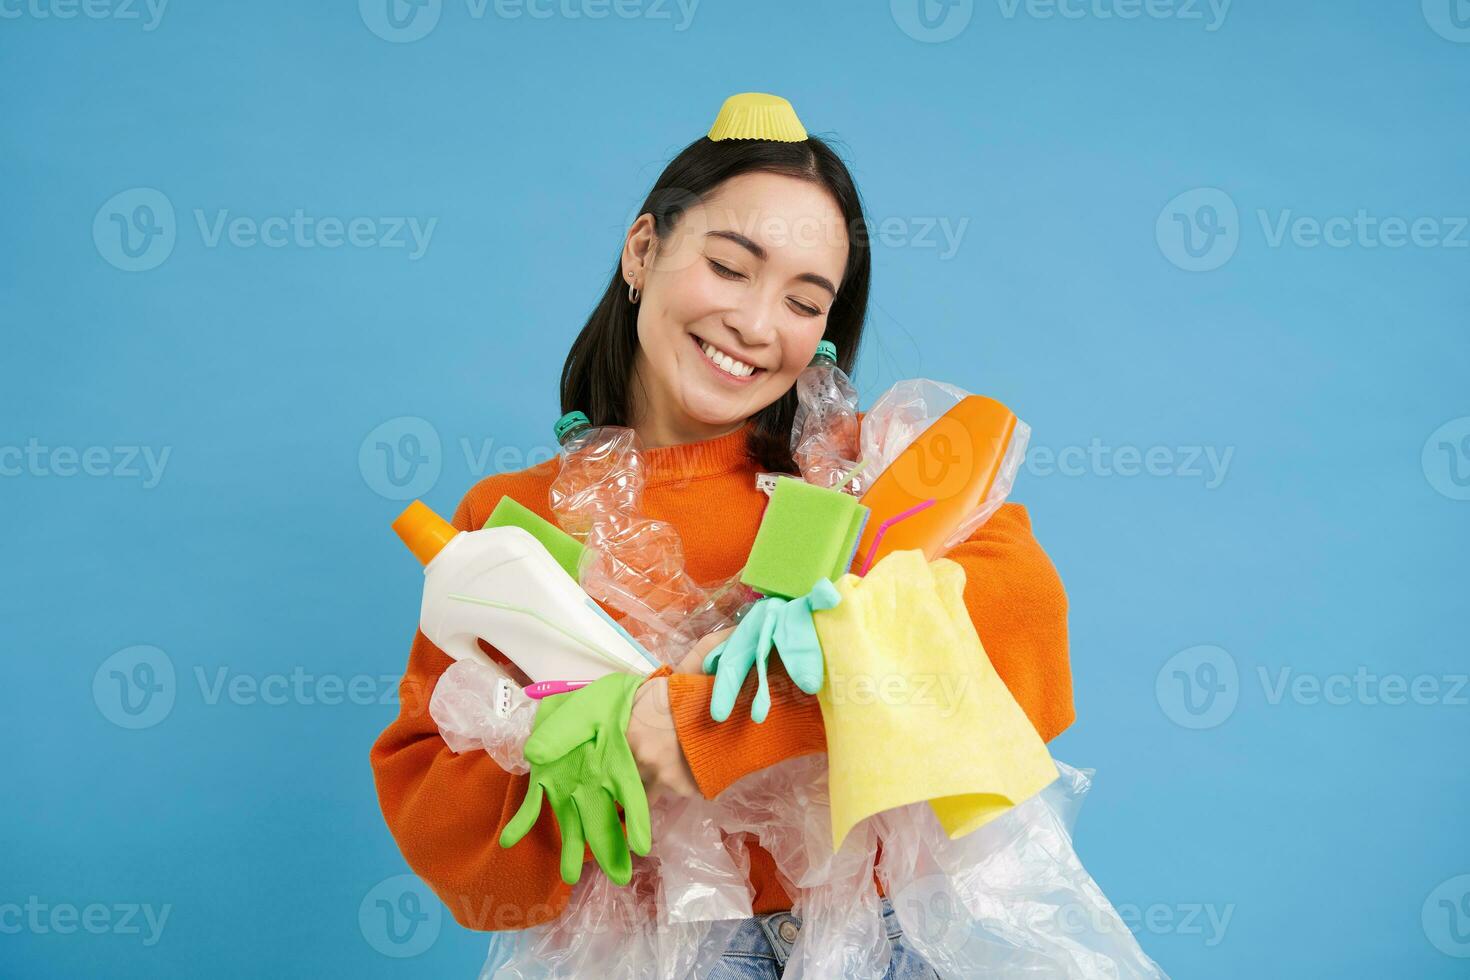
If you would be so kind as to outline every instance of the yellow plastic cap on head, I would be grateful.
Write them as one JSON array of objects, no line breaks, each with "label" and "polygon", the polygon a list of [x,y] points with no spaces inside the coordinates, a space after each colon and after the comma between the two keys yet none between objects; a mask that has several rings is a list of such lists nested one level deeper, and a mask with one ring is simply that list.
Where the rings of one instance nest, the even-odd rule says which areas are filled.
[{"label": "yellow plastic cap on head", "polygon": [[392,528],[423,565],[429,564],[458,532],[455,528],[422,502],[415,499],[392,524]]},{"label": "yellow plastic cap on head", "polygon": [[805,141],[808,135],[790,102],[779,96],[763,93],[741,93],[727,98],[708,134],[710,141],[730,139],[753,139],[790,142]]}]

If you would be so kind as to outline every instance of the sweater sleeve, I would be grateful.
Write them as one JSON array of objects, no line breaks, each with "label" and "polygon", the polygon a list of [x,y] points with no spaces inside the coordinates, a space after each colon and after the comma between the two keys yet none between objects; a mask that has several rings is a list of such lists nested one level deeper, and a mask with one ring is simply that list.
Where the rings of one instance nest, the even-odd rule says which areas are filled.
[{"label": "sweater sleeve", "polygon": [[[525,798],[529,774],[508,774],[483,750],[457,755],[448,748],[428,710],[434,686],[452,660],[420,632],[416,635],[400,688],[400,713],[373,745],[371,759],[380,805],[388,826],[410,867],[435,891],[461,925],[476,930],[524,929],[559,917],[572,891],[561,879],[559,870],[560,836],[549,806],[544,807],[533,829],[512,848],[501,848],[498,838]],[[453,525],[463,531],[471,527],[467,497],[454,516]],[[509,661],[491,647],[490,654],[501,664]]]},{"label": "sweater sleeve", "polygon": [[[965,568],[965,603],[994,667],[1045,741],[1050,741],[1074,720],[1068,651],[1066,596],[1055,568],[1033,536],[1028,514],[1020,505],[1006,504],[972,535],[945,556]],[[676,730],[702,795],[711,799],[745,775],[797,755],[825,751],[825,732],[817,700],[800,692],[773,658],[769,681],[772,705],[766,721],[758,725],[748,718],[756,681],[749,677],[728,720],[720,724],[708,716],[714,678],[706,675],[675,675],[670,678],[670,699]]]},{"label": "sweater sleeve", "polygon": [[801,691],[789,678],[776,656],[769,661],[768,686],[772,704],[764,723],[755,723],[749,718],[757,683],[754,671],[747,679],[726,722],[716,722],[709,716],[715,676],[699,674],[673,674],[669,680],[669,698],[676,731],[698,787],[705,798],[712,799],[743,776],[795,756],[826,751],[825,730],[817,700]]},{"label": "sweater sleeve", "polygon": [[965,541],[944,556],[962,565],[966,578],[964,600],[991,662],[1042,738],[1049,742],[1068,727],[1074,719],[1067,625],[1067,596],[1054,566],[1034,537],[1026,508],[1007,502]]}]

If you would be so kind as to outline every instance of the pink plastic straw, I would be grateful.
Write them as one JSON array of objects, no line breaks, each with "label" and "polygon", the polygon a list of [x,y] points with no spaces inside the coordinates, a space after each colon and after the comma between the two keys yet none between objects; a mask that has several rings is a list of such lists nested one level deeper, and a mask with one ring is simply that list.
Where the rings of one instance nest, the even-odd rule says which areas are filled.
[{"label": "pink plastic straw", "polygon": [[863,565],[858,576],[865,576],[873,563],[878,547],[887,531],[891,526],[920,512],[936,503],[935,499],[929,499],[882,522],[878,528]]},{"label": "pink plastic straw", "polygon": [[591,683],[587,680],[554,680],[550,681],[535,682],[523,688],[523,692],[532,699],[539,699],[549,696],[565,693],[579,689]]}]

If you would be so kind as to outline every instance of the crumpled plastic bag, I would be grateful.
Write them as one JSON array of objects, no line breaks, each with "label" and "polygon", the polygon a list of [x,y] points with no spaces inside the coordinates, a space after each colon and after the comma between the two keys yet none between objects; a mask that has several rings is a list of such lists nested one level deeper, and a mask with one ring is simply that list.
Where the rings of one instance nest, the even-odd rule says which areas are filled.
[{"label": "crumpled plastic bag", "polygon": [[[771,853],[801,926],[782,979],[881,978],[891,959],[874,872],[892,903],[908,944],[948,980],[1006,976],[1164,980],[1076,856],[1070,831],[1092,775],[1058,762],[1060,778],[1040,793],[965,837],[950,841],[927,804],[914,804],[878,814],[855,827],[835,854],[831,846],[824,756],[810,754],[749,774],[714,801],[688,801],[691,809],[676,813],[656,803],[655,853],[634,859],[634,880],[625,889],[614,886],[602,875],[583,876],[558,920],[530,930],[494,934],[481,980],[548,980],[592,975],[620,980],[667,980],[702,977],[714,967],[750,905],[734,885],[748,872],[744,842],[753,838]],[[701,857],[698,868],[681,863],[696,852]],[[688,919],[696,909],[719,918]],[[713,826],[723,833],[723,845],[714,844]]]},{"label": "crumpled plastic bag", "polygon": [[436,683],[430,702],[430,714],[449,748],[457,754],[483,749],[508,773],[526,773],[530,768],[524,757],[524,746],[532,731],[537,702],[525,694],[502,667],[473,660],[457,660],[447,668]]}]

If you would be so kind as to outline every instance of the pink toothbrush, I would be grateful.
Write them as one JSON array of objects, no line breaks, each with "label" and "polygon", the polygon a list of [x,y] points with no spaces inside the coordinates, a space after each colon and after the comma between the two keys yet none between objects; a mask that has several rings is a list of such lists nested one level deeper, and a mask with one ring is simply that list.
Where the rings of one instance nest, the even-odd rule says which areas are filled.
[{"label": "pink toothbrush", "polygon": [[533,683],[523,688],[523,693],[533,699],[540,699],[548,696],[571,692],[592,683],[587,680],[553,680]]}]

